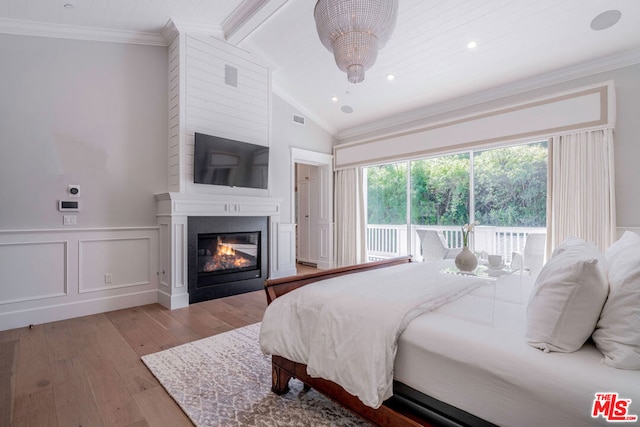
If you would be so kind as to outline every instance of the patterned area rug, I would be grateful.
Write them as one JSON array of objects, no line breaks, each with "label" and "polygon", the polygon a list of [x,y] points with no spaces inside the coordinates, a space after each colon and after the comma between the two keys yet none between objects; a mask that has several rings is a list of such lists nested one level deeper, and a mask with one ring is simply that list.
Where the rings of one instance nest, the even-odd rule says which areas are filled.
[{"label": "patterned area rug", "polygon": [[296,380],[290,382],[290,390],[286,395],[279,396],[271,392],[271,368],[270,357],[261,353],[258,342],[260,323],[249,326],[141,357],[145,364],[197,427],[212,426],[366,426],[370,425],[313,390],[304,391],[302,383]]}]

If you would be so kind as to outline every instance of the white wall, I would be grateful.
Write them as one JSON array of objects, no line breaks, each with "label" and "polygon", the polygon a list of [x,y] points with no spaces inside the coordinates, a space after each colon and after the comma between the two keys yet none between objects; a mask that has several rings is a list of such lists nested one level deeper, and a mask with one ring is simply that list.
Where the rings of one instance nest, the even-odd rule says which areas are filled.
[{"label": "white wall", "polygon": [[270,196],[282,199],[281,223],[292,223],[296,220],[292,216],[292,207],[291,192],[294,185],[291,169],[291,148],[298,148],[327,154],[331,154],[335,139],[326,131],[307,117],[305,125],[301,125],[293,122],[293,114],[304,116],[304,115],[280,97],[274,94],[272,98],[272,136],[271,159],[272,164],[271,171],[271,181]]},{"label": "white wall", "polygon": [[[14,327],[157,301],[158,235],[154,194],[167,190],[167,48],[23,36],[0,35],[1,72],[0,87],[0,279],[0,330]],[[56,209],[58,200],[66,198],[69,184],[81,185],[81,194],[76,226],[63,226],[63,214]]]},{"label": "white wall", "polygon": [[[0,211],[0,330],[157,301],[158,239],[155,194],[168,191],[168,48],[25,36],[0,35],[0,50],[3,60],[0,87]],[[291,223],[291,146],[330,154],[334,142],[329,134],[310,121],[304,127],[292,122],[292,115],[301,113],[275,95],[272,102],[271,161],[270,196],[281,198],[282,222]],[[62,214],[57,209],[58,200],[66,198],[69,184],[81,185],[81,208],[76,227],[62,226]]]},{"label": "white wall", "polygon": [[81,210],[78,214],[78,227],[94,227],[155,225],[155,194],[167,190],[167,48],[22,36],[0,35],[0,51],[3,57],[0,84],[0,213],[0,229],[41,228],[62,228],[62,216],[57,210],[57,200],[65,198],[68,184],[81,185]]},{"label": "white wall", "polygon": [[[259,196],[267,196],[267,190],[194,184],[193,172],[194,164],[194,136],[196,132],[264,146],[270,146],[270,73],[268,68],[260,63],[249,53],[212,36],[188,34],[177,34],[169,46],[170,127],[169,132],[169,191],[178,192]],[[234,84],[226,84],[226,67],[236,70]]]}]

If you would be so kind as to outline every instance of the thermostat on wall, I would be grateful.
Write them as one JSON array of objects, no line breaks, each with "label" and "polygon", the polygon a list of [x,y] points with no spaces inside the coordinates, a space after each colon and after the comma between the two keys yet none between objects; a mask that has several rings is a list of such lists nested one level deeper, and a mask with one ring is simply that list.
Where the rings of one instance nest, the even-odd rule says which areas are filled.
[{"label": "thermostat on wall", "polygon": [[68,201],[60,200],[59,203],[59,211],[79,211],[79,201]]}]

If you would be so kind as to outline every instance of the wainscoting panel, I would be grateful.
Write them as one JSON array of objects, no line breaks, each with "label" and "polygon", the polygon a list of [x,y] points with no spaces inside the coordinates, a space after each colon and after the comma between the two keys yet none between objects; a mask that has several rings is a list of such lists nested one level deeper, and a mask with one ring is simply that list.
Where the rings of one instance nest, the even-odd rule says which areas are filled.
[{"label": "wainscoting panel", "polygon": [[80,229],[0,230],[0,330],[5,330],[158,302],[158,227],[145,227]]},{"label": "wainscoting panel", "polygon": [[275,267],[270,273],[271,278],[283,277],[297,274],[296,273],[295,234],[295,224],[286,224],[280,223],[274,226],[277,228],[277,244],[272,246],[271,254],[276,254],[276,259],[270,260],[271,265]]},{"label": "wainscoting panel", "polygon": [[63,296],[67,294],[67,272],[68,268],[67,241],[32,241],[26,242],[0,243],[0,300],[0,304],[7,304]]},{"label": "wainscoting panel", "polygon": [[[174,224],[174,230],[172,242],[174,257],[173,256],[174,262],[172,266],[174,287],[178,288],[185,287],[185,280],[187,268],[187,243],[186,239],[187,233],[186,229],[187,225],[184,223]],[[184,218],[185,222],[186,218]]]},{"label": "wainscoting panel", "polygon": [[150,249],[151,243],[149,237],[136,238],[109,239],[97,240],[79,240],[79,266],[80,270],[79,293],[92,292],[125,287],[147,285],[151,283],[151,269]]},{"label": "wainscoting panel", "polygon": [[160,249],[159,284],[165,291],[169,291],[170,285],[171,260],[170,243],[170,229],[169,231],[170,224],[164,223],[159,223],[159,241],[161,242],[159,245]]},{"label": "wainscoting panel", "polygon": [[319,245],[317,266],[321,269],[328,269],[333,267],[332,253],[333,241],[333,223],[320,222],[318,225],[319,229],[318,238],[319,236]]}]

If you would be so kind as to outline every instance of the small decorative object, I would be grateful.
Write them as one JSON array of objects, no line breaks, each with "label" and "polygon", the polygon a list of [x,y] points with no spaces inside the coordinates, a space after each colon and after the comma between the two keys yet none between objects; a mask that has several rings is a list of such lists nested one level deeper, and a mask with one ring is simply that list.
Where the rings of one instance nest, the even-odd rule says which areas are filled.
[{"label": "small decorative object", "polygon": [[488,262],[490,267],[495,268],[499,268],[503,267],[503,263],[502,256],[500,255],[489,255],[488,258]]},{"label": "small decorative object", "polygon": [[471,272],[476,269],[478,262],[476,256],[470,251],[468,247],[469,239],[469,233],[473,232],[474,228],[478,223],[477,221],[469,224],[465,224],[462,228],[463,245],[462,251],[456,256],[455,260],[455,264],[457,268],[461,271],[466,272]]},{"label": "small decorative object", "polygon": [[471,272],[475,270],[477,266],[478,262],[476,256],[470,251],[468,247],[463,247],[462,251],[456,256],[455,260],[455,264],[457,268],[461,271],[466,272]]}]

